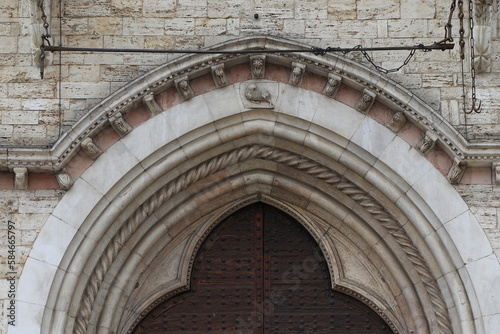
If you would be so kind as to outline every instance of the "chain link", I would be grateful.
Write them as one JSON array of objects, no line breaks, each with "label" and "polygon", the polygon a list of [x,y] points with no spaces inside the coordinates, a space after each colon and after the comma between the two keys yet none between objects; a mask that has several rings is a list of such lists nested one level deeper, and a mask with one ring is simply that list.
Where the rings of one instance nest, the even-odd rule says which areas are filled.
[{"label": "chain link", "polygon": [[[376,64],[375,63],[372,57],[364,50],[359,50],[363,47],[360,45],[358,45],[351,50],[353,51],[360,51],[367,61],[378,71],[385,74],[397,72],[398,71],[403,67],[407,65],[414,55],[416,51],[416,49],[411,50],[407,57],[403,63],[403,64],[396,68],[387,69],[383,67]],[[346,54],[351,51],[345,51],[347,52],[342,53]],[[419,45],[419,46],[423,47],[423,44]],[[426,51],[424,48],[424,52]]]},{"label": "chain link", "polygon": [[474,29],[474,25],[473,0],[469,0],[469,14],[470,34],[469,39],[470,43],[471,61],[471,75],[472,105],[471,110],[467,111],[468,115],[473,112],[480,113],[481,101],[478,101],[476,97],[476,75],[474,61],[474,38],[473,33]]},{"label": "chain link", "polygon": [[51,46],[51,44],[50,40],[51,36],[49,32],[49,26],[47,14],[46,14],[44,6],[44,2],[43,0],[39,0],[38,3],[38,7],[40,8],[41,12],[41,18],[43,22],[43,27],[45,31],[42,35],[42,39],[40,47],[40,71],[41,79],[43,79],[44,75],[45,57],[46,59],[45,52],[45,47],[46,45]]}]

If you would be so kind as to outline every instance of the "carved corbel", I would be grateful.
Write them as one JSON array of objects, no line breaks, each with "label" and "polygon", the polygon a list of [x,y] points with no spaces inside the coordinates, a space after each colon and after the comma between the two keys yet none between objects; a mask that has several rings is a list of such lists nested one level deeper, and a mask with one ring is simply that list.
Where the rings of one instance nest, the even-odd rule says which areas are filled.
[{"label": "carved corbel", "polygon": [[266,56],[264,55],[256,55],[250,57],[250,63],[252,79],[261,79],[265,77],[265,64]]},{"label": "carved corbel", "polygon": [[292,71],[290,75],[289,82],[289,84],[296,86],[300,86],[302,82],[305,72],[305,65],[300,63],[294,62],[292,64]]},{"label": "carved corbel", "polygon": [[70,175],[64,170],[60,170],[62,171],[56,175],[56,179],[58,184],[60,188],[66,190],[70,188],[72,184],[72,179]]},{"label": "carved corbel", "polygon": [[435,145],[437,140],[437,136],[433,133],[429,131],[428,130],[425,134],[424,138],[421,140],[417,146],[417,150],[423,155],[426,155]]},{"label": "carved corbel", "polygon": [[17,167],[12,169],[15,175],[14,184],[14,188],[17,190],[24,190],[28,189],[28,171],[26,167]]},{"label": "carved corbel", "polygon": [[151,91],[142,98],[143,103],[146,107],[152,118],[163,111],[161,107],[159,105],[154,98],[154,94]]},{"label": "carved corbel", "polygon": [[195,95],[189,83],[189,80],[187,76],[185,76],[175,80],[175,84],[178,91],[181,96],[184,100],[188,100],[194,97]]},{"label": "carved corbel", "polygon": [[332,73],[328,73],[328,79],[323,91],[323,94],[331,98],[334,98],[340,87],[341,81],[342,78]]},{"label": "carved corbel", "polygon": [[494,184],[500,184],[500,162],[495,162],[492,167],[493,175],[493,180]]},{"label": "carved corbel", "polygon": [[228,80],[225,71],[224,64],[219,64],[211,67],[213,80],[217,88],[220,88],[228,85]]},{"label": "carved corbel", "polygon": [[400,111],[395,113],[387,125],[388,128],[392,131],[396,133],[400,131],[407,121],[406,117],[403,112]]},{"label": "carved corbel", "polygon": [[123,137],[129,133],[132,129],[132,127],[123,119],[123,115],[119,112],[116,113],[116,114],[109,118],[110,123],[112,127],[115,131],[121,137]]},{"label": "carved corbel", "polygon": [[356,105],[355,109],[362,113],[366,114],[372,106],[375,101],[376,97],[375,93],[366,89],[364,89],[361,97],[358,101]]},{"label": "carved corbel", "polygon": [[83,140],[82,139],[81,146],[82,150],[93,160],[95,160],[103,153],[101,149],[95,144],[91,138],[88,137]]},{"label": "carved corbel", "polygon": [[466,168],[465,164],[461,161],[459,159],[455,158],[453,162],[453,164],[449,172],[448,173],[447,178],[451,184],[458,184],[460,181],[464,173]]}]

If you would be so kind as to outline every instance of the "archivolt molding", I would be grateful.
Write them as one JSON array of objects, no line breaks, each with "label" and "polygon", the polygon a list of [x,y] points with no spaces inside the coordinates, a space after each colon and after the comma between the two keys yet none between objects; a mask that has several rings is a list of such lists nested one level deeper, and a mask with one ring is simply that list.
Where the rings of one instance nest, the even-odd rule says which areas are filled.
[{"label": "archivolt molding", "polygon": [[[11,169],[15,167],[26,167],[31,172],[42,172],[57,173],[62,170],[81,148],[84,141],[94,137],[109,125],[117,129],[116,121],[121,119],[119,114],[125,114],[137,106],[145,105],[153,116],[160,111],[151,99],[152,95],[158,94],[172,87],[179,87],[180,82],[186,83],[189,89],[189,81],[210,73],[220,73],[214,78],[216,87],[224,87],[229,83],[224,72],[236,64],[249,63],[253,78],[261,78],[265,70],[258,73],[254,63],[267,63],[278,64],[301,72],[299,78],[290,78],[291,84],[300,83],[305,72],[310,72],[325,78],[326,82],[324,94],[333,98],[340,82],[361,91],[369,91],[372,97],[392,108],[396,112],[403,112],[407,118],[425,132],[433,133],[438,137],[442,147],[452,158],[474,165],[490,166],[493,161],[500,160],[500,146],[490,144],[471,144],[439,115],[421,100],[403,87],[377,72],[354,62],[335,55],[291,54],[283,53],[264,56],[240,54],[220,55],[187,55],[176,59],[135,80],[123,87],[94,107],[50,148],[44,149],[8,148],[0,161],[0,169]],[[257,49],[294,49],[307,46],[274,37],[250,37],[213,46],[211,50],[223,49],[228,50]],[[129,131],[127,124],[123,124],[126,128],[117,127],[121,137]],[[179,93],[186,99],[193,97],[194,92],[190,89],[189,93]]]},{"label": "archivolt molding", "polygon": [[87,281],[76,317],[73,333],[78,334],[85,334],[92,312],[93,306],[107,272],[115,260],[122,247],[146,218],[165,202],[191,185],[208,176],[229,166],[252,159],[262,159],[275,162],[296,169],[313,177],[335,188],[357,203],[365,210],[382,226],[389,232],[404,252],[418,273],[432,304],[436,319],[441,333],[452,333],[450,320],[444,299],[428,265],[418,249],[413,243],[397,220],[374,198],[344,176],[327,167],[307,158],[279,148],[256,144],[241,147],[219,155],[192,168],[168,183],[147,200],[124,222],[100,256]]}]

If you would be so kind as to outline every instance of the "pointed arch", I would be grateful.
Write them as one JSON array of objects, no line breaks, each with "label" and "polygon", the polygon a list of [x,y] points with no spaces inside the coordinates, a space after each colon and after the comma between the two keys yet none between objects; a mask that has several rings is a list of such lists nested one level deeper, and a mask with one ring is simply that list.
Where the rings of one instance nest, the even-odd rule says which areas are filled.
[{"label": "pointed arch", "polygon": [[[84,137],[93,136],[104,129],[109,115],[119,112],[142,113],[149,109],[151,117],[120,137],[101,145],[104,152],[80,174],[47,221],[34,246],[20,280],[20,330],[32,329],[38,318],[42,318],[42,333],[86,333],[95,331],[125,333],[133,322],[157,299],[185,286],[189,275],[189,263],[197,243],[211,226],[244,203],[260,200],[285,208],[314,235],[323,249],[338,287],[355,292],[397,325],[400,331],[413,330],[417,333],[482,333],[495,323],[493,301],[482,287],[482,280],[493,283],[498,270],[489,244],[473,215],[442,173],[424,156],[411,138],[378,119],[380,115],[392,116],[400,105],[408,107],[444,134],[451,129],[420,102],[382,77],[338,57],[330,64],[315,64],[311,59],[299,58],[311,68],[299,87],[288,81],[293,61],[284,54],[268,62],[265,78],[253,78],[249,59],[210,57],[213,63],[224,63],[230,84],[216,89],[206,59],[191,57],[181,58],[135,81],[98,106],[67,135],[73,142],[58,161],[63,165],[79,152],[75,149]],[[328,74],[336,69],[344,73],[340,90],[333,98],[328,89]],[[250,46],[263,43],[268,48],[282,47],[285,42],[266,39],[249,40],[229,47]],[[374,103],[365,109],[358,104],[366,89],[378,92]],[[184,101],[177,80],[186,75],[193,94]],[[463,229],[482,246],[464,246]],[[461,151],[448,144],[441,147],[453,160]],[[249,86],[258,88],[260,95],[248,95]],[[365,80],[367,88],[355,80],[353,73]],[[161,278],[158,272],[167,268],[170,275]],[[140,100],[150,91],[154,100]],[[36,285],[30,277],[38,277]]]}]

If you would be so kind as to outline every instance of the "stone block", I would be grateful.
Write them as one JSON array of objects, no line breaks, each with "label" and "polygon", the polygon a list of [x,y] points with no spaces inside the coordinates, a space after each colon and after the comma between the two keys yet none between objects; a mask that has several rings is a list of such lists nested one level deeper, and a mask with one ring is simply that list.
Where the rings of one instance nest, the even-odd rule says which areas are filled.
[{"label": "stone block", "polygon": [[194,35],[195,25],[195,18],[169,18],[165,20],[165,35]]},{"label": "stone block", "polygon": [[74,35],[88,35],[89,33],[89,25],[88,18],[84,17],[86,18],[63,18],[63,21],[61,26],[62,30],[63,36]]},{"label": "stone block", "polygon": [[[295,15],[294,10],[294,6],[292,2],[287,0],[278,0],[274,1],[262,0],[255,0],[255,13],[258,13],[260,15],[269,15],[271,12],[274,17],[278,18],[289,19],[294,18]],[[246,10],[242,12],[243,14],[250,13],[252,9]],[[217,2],[216,0],[212,0],[212,2]],[[246,3],[251,4],[251,2],[249,1]]]},{"label": "stone block", "polygon": [[418,19],[404,19],[399,20],[388,20],[388,33],[389,37],[396,38],[412,38],[425,37],[427,30],[427,21]]},{"label": "stone block", "polygon": [[357,9],[356,0],[328,0],[328,4],[327,11],[329,20],[349,20],[356,19],[357,15]]},{"label": "stone block", "polygon": [[239,18],[243,16],[253,16],[253,13],[265,13],[267,10],[262,8],[264,4],[271,4],[283,1],[265,1],[259,0],[255,1],[255,5],[253,1],[243,0],[208,0],[207,5],[207,12],[209,18]]},{"label": "stone block", "polygon": [[62,88],[62,95],[68,98],[104,98],[110,94],[110,87],[109,83],[103,82],[86,82],[70,83],[72,82],[65,84]]},{"label": "stone block", "polygon": [[143,48],[144,44],[144,36],[105,36],[104,39],[104,45],[109,48]]},{"label": "stone block", "polygon": [[9,124],[13,125],[14,124],[38,124],[39,115],[39,111],[10,111],[6,110],[2,112],[2,124],[6,125]]},{"label": "stone block", "polygon": [[400,0],[359,0],[357,3],[357,9],[358,19],[377,19],[400,18]]},{"label": "stone block", "polygon": [[[176,17],[199,17],[203,18],[207,17],[207,0],[184,0],[182,1],[178,1],[176,7]],[[229,10],[228,6],[224,7]]]},{"label": "stone block", "polygon": [[328,11],[327,9],[328,5],[327,0],[306,0],[302,1],[295,1],[295,19],[316,20],[326,20],[328,17]]},{"label": "stone block", "polygon": [[68,0],[64,1],[63,10],[63,17],[98,17],[111,16],[112,13],[111,8],[111,0]]},{"label": "stone block", "polygon": [[436,0],[421,0],[417,1],[407,0],[401,0],[401,18],[418,18],[420,19],[427,18],[431,19],[435,17],[436,11]]},{"label": "stone block", "polygon": [[95,35],[121,35],[123,31],[123,23],[121,18],[113,17],[97,17],[88,19],[89,23],[89,33]]},{"label": "stone block", "polygon": [[164,19],[160,18],[123,18],[123,35],[164,35],[164,30],[165,24]]},{"label": "stone block", "polygon": [[221,35],[226,33],[227,29],[227,23],[225,19],[209,19],[204,18],[200,19],[196,19],[195,24],[195,35]]},{"label": "stone block", "polygon": [[[168,17],[173,17],[176,7],[176,0],[143,0],[143,13],[149,16]],[[187,1],[181,1],[184,3]]]},{"label": "stone block", "polygon": [[18,38],[16,37],[4,36],[0,36],[0,45],[2,46],[0,49],[0,53],[10,54],[11,53],[15,53],[17,52],[18,42]]}]

